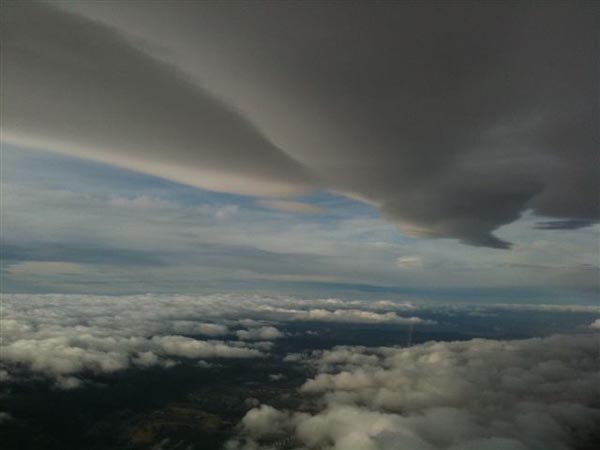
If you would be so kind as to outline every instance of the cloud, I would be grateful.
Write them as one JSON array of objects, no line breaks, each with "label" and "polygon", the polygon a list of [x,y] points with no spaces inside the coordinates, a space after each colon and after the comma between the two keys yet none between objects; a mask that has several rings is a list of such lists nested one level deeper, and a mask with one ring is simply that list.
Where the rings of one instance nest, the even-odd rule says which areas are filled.
[{"label": "cloud", "polygon": [[159,176],[187,184],[225,192],[242,192],[257,195],[287,195],[306,191],[309,182],[304,169],[273,144],[249,120],[175,68],[148,56],[115,30],[45,4],[6,4],[2,22],[3,59],[6,64],[1,76],[5,92],[3,98],[3,140],[92,159]]},{"label": "cloud", "polygon": [[240,340],[269,340],[281,338],[285,335],[276,328],[272,326],[267,326],[246,330],[240,330],[236,332],[236,334]]},{"label": "cloud", "polygon": [[411,324],[429,325],[436,322],[413,316],[399,316],[396,311],[411,311],[414,307],[411,303],[404,302],[349,300],[344,300],[332,298],[326,299],[303,299],[281,296],[274,298],[263,298],[254,296],[246,299],[242,306],[245,310],[245,315],[284,321],[306,321],[329,322],[362,323],[394,323],[402,325]]},{"label": "cloud", "polygon": [[[35,274],[50,273],[55,272],[59,269],[68,269],[70,273],[82,270],[87,265],[112,265],[133,267],[137,266],[146,267],[160,267],[166,264],[149,251],[123,248],[115,248],[109,245],[92,245],[88,242],[83,243],[67,242],[18,242],[23,240],[17,238],[14,243],[5,242],[11,239],[7,235],[5,241],[0,242],[0,247],[3,254],[3,260],[14,264],[7,269],[23,275],[30,273]],[[51,232],[52,226],[48,222],[51,218],[45,217],[46,221],[44,226],[47,232]],[[84,215],[83,211],[79,208],[79,214]]]},{"label": "cloud", "polygon": [[600,319],[596,319],[594,322],[589,325],[589,328],[597,330],[600,330]]},{"label": "cloud", "polygon": [[178,333],[193,334],[200,334],[208,336],[221,336],[225,335],[229,333],[227,326],[220,324],[196,322],[194,321],[186,321],[182,320],[173,322],[173,331]]},{"label": "cloud", "polygon": [[[597,111],[589,100],[596,90],[598,74],[594,63],[594,15],[586,5],[550,8],[502,6],[461,8],[387,3],[375,5],[265,5],[257,1],[246,8],[231,8],[209,2],[164,3],[153,8],[110,2],[61,3],[79,16],[48,5],[28,4],[6,5],[2,20],[3,61],[3,135],[6,140],[98,160],[208,189],[254,195],[281,197],[316,188],[342,193],[375,206],[406,235],[458,239],[470,245],[505,248],[510,245],[493,234],[494,230],[516,220],[527,210],[544,217],[542,229],[573,229],[598,221],[600,183],[594,163]],[[223,40],[222,29],[230,30]]]},{"label": "cloud", "polygon": [[80,264],[70,262],[56,261],[24,261],[11,265],[6,269],[9,274],[20,276],[37,276],[41,275],[46,276],[77,275],[85,272],[85,268]]},{"label": "cloud", "polygon": [[547,312],[571,312],[594,313],[600,313],[600,307],[596,305],[558,304],[490,304],[488,305],[454,305],[442,306],[441,309],[451,310],[454,309],[466,309],[495,312],[496,311],[514,311]]},{"label": "cloud", "polygon": [[290,419],[289,414],[278,410],[270,406],[264,404],[252,409],[242,418],[242,425],[248,432],[251,436],[268,436],[272,433],[277,435],[281,428],[286,426]]},{"label": "cloud", "polygon": [[418,257],[407,256],[405,257],[400,257],[396,259],[396,266],[401,269],[420,269],[423,265],[423,261]]},{"label": "cloud", "polygon": [[[3,299],[3,314],[1,325],[0,363],[2,378],[12,382],[18,378],[27,379],[26,373],[41,374],[53,379],[59,388],[70,389],[78,387],[90,374],[108,374],[134,367],[144,368],[152,366],[170,367],[177,362],[172,358],[198,359],[215,358],[257,358],[265,355],[258,346],[236,341],[204,340],[190,337],[199,334],[211,337],[228,335],[229,331],[225,324],[207,323],[199,315],[209,315],[213,306],[208,298],[196,302],[176,298],[124,297],[5,295]],[[213,319],[224,321],[228,310],[223,307],[221,312],[212,315]],[[265,333],[264,340],[273,334]]]},{"label": "cloud", "polygon": [[[416,304],[404,302],[335,299],[305,299],[287,296],[268,296],[243,294],[179,295],[141,295],[123,296],[3,294],[0,341],[0,379],[10,383],[28,379],[29,375],[40,374],[52,380],[61,388],[75,388],[94,374],[109,374],[133,368],[141,369],[153,366],[168,368],[186,359],[196,361],[213,358],[260,358],[270,354],[278,338],[291,335],[284,331],[287,322],[349,323],[371,325],[432,327],[436,321],[424,317],[435,313],[436,318],[458,314],[492,314],[499,311],[540,311],[597,313],[597,306],[530,305],[462,305]],[[342,364],[378,366],[388,350],[372,350],[362,347],[339,347],[334,351],[309,355],[291,354],[285,358],[290,362],[307,362],[307,358],[318,362],[316,368],[324,373],[315,383],[332,382],[327,374]]]},{"label": "cloud", "polygon": [[360,323],[387,323],[414,324],[431,324],[435,322],[422,319],[418,317],[405,317],[399,316],[394,312],[379,313],[375,312],[349,309],[338,309],[331,311],[323,309],[309,309],[311,310],[293,312],[292,316],[295,320],[314,321]]},{"label": "cloud", "polygon": [[274,200],[260,200],[257,205],[284,212],[298,214],[319,214],[323,213],[323,209],[317,206],[306,203],[298,202],[294,201]]},{"label": "cloud", "polygon": [[533,448],[558,449],[572,448],[586,441],[600,424],[600,411],[597,404],[600,382],[598,371],[596,336],[591,335],[557,336],[517,341],[500,341],[477,339],[464,342],[432,342],[408,348],[385,348],[345,347],[315,353],[314,365],[319,368],[317,375],[302,386],[301,392],[312,397],[316,412],[278,411],[266,405],[250,410],[241,423],[241,435],[229,444],[230,449],[267,449],[286,437],[294,442],[297,449],[356,449],[382,450],[404,448],[424,450],[496,449],[524,450]]},{"label": "cloud", "polygon": [[[274,347],[271,341],[284,337],[285,333],[270,324],[274,321],[305,321],[309,320],[362,323],[429,324],[418,317],[403,318],[394,312],[370,313],[369,308],[391,308],[391,303],[375,303],[352,301],[347,304],[339,299],[306,300],[283,296],[271,297],[242,295],[168,296],[143,295],[139,296],[47,295],[4,294],[2,300],[0,359],[0,378],[10,382],[20,378],[27,379],[26,373],[40,374],[52,379],[58,387],[68,389],[76,388],[92,374],[109,374],[132,368],[145,368],[153,366],[171,367],[180,359],[204,360],[210,358],[262,358]],[[331,312],[323,308],[332,305],[336,308]],[[355,309],[362,305],[366,310]]]},{"label": "cloud", "polygon": [[233,346],[222,342],[214,341],[201,341],[194,339],[181,336],[166,336],[156,337],[151,338],[165,354],[175,356],[190,358],[250,358],[263,356],[259,350]]},{"label": "cloud", "polygon": [[[3,146],[3,237],[0,245],[6,270],[19,261],[60,261],[81,264],[86,270],[77,276],[16,276],[5,272],[3,287],[6,292],[52,292],[110,294],[157,292],[202,292],[232,289],[232,284],[260,292],[269,289],[305,295],[346,295],[349,290],[366,292],[376,287],[390,295],[395,292],[427,295],[458,288],[453,294],[457,302],[475,288],[490,301],[506,301],[509,295],[551,302],[564,302],[566,297],[578,302],[591,302],[598,287],[597,226],[586,230],[556,232],[532,230],[536,218],[529,216],[502,231],[503,238],[521,243],[510,252],[491,252],[445,240],[406,239],[399,236],[394,226],[353,202],[329,196],[321,201],[331,213],[318,218],[298,217],[256,208],[251,200],[179,186],[149,177],[89,162],[38,152],[21,151]],[[399,270],[395,263],[397,257],[421,257],[424,270]],[[232,204],[240,205],[236,213],[224,219],[217,219],[216,212]],[[114,205],[115,188],[119,196],[144,207]]]}]

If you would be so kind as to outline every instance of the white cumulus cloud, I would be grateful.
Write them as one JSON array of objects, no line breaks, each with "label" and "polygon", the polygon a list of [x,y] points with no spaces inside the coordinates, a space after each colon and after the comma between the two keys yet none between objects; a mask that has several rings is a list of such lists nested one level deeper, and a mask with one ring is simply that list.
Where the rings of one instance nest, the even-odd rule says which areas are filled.
[{"label": "white cumulus cloud", "polygon": [[246,340],[270,340],[280,338],[285,335],[275,327],[271,326],[267,326],[246,330],[240,330],[235,333],[239,339]]},{"label": "white cumulus cloud", "polygon": [[268,449],[279,440],[292,439],[295,449],[344,450],[390,450],[394,449],[431,450],[523,450],[532,449],[563,450],[577,447],[579,441],[583,442],[600,426],[600,410],[598,406],[600,379],[597,338],[589,335],[557,336],[516,341],[503,341],[476,339],[464,342],[432,342],[408,348],[385,348],[342,347],[313,354],[318,373],[301,387],[301,391],[315,400],[314,406],[305,411],[279,411],[264,405],[250,411],[242,421],[240,436],[228,444],[231,449]]},{"label": "white cumulus cloud", "polygon": [[[143,295],[114,297],[108,296],[5,294],[3,298],[3,314],[1,319],[0,378],[8,380],[19,378],[12,376],[23,369],[50,377],[58,387],[69,389],[79,386],[88,373],[109,374],[133,367],[142,368],[153,366],[169,367],[176,364],[178,358],[195,359],[216,358],[261,358],[273,348],[272,341],[286,335],[271,323],[289,321],[314,321],[377,323],[427,323],[418,317],[400,317],[393,311],[381,311],[395,308],[394,304],[333,299],[306,300],[289,297],[269,297],[244,295],[166,296]],[[405,309],[405,304],[397,304],[397,309]],[[241,324],[246,329],[237,329]]]}]

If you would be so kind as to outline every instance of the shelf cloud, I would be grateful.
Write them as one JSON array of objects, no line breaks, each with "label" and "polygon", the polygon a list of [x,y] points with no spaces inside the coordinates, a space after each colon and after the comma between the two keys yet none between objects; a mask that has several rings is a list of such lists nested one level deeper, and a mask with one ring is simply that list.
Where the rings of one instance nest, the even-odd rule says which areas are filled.
[{"label": "shelf cloud", "polygon": [[193,83],[179,70],[148,56],[114,30],[47,5],[7,5],[7,14],[3,22],[3,129],[4,139],[108,163],[213,190],[261,195],[301,193],[307,188],[308,179],[304,169],[281,151],[243,115],[204,88]]},{"label": "shelf cloud", "polygon": [[[294,196],[315,190],[328,190],[373,204],[406,235],[457,239],[471,245],[502,248],[511,246],[494,235],[494,230],[519,218],[527,209],[544,218],[541,229],[572,229],[589,225],[599,220],[599,177],[595,163],[597,111],[592,100],[597,90],[598,70],[595,61],[594,15],[587,5],[451,7],[384,3],[369,5],[248,3],[243,9],[211,2],[156,3],[151,9],[108,2],[53,5],[15,2],[4,6],[2,21],[3,63],[2,135],[5,141],[92,159],[211,190],[274,198]],[[299,203],[263,203],[287,211],[315,212]]]}]

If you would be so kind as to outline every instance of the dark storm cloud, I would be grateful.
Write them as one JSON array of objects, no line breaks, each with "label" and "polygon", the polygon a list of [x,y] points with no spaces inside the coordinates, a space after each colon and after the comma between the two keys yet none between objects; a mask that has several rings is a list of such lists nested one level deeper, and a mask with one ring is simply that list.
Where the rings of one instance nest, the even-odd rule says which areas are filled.
[{"label": "dark storm cloud", "polygon": [[3,63],[3,130],[6,138],[119,165],[195,185],[227,191],[229,184],[234,191],[244,188],[250,194],[269,194],[273,188],[277,191],[301,192],[306,182],[304,170],[276,147],[245,118],[202,88],[193,84],[174,68],[148,57],[113,30],[46,5],[29,3],[5,5],[2,23]]},{"label": "dark storm cloud", "polygon": [[[4,34],[5,135],[16,140],[56,142],[59,149],[156,174],[189,184],[248,194],[287,195],[309,185],[330,189],[374,204],[405,233],[419,236],[456,238],[468,244],[500,248],[510,246],[492,234],[494,230],[517,219],[525,209],[556,220],[541,228],[570,229],[593,224],[599,217],[599,177],[596,157],[597,126],[594,18],[598,9],[585,4],[535,7],[409,5],[405,3],[317,4],[244,2],[239,4],[193,3],[114,4],[80,6],[80,13],[141,37],[170,50],[160,56],[186,71],[189,82],[176,70],[154,60],[116,31],[48,7],[8,8]],[[225,97],[232,108],[214,99]]]}]

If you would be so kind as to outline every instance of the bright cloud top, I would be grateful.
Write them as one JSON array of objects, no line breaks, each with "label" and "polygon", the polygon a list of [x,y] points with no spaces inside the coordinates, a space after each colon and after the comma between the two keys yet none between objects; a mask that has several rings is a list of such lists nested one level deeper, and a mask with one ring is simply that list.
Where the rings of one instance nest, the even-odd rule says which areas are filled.
[{"label": "bright cloud top", "polygon": [[[251,358],[264,357],[270,346],[265,343],[286,336],[272,323],[280,321],[301,321],[418,324],[426,325],[432,323],[416,317],[401,317],[395,312],[379,312],[355,309],[360,306],[369,309],[389,308],[393,304],[386,302],[373,303],[356,301],[346,303],[338,299],[304,300],[287,297],[271,297],[227,295],[189,296],[131,296],[117,297],[50,295],[17,295],[3,295],[2,333],[0,367],[6,377],[25,369],[54,378],[61,387],[75,387],[86,373],[111,373],[133,367],[168,366],[175,364],[177,358],[201,360],[207,358]],[[406,304],[395,304],[398,309],[406,309]]]},{"label": "bright cloud top", "polygon": [[477,339],[465,342],[432,342],[408,348],[382,348],[342,347],[315,353],[309,362],[317,369],[317,375],[302,386],[301,392],[314,400],[306,411],[280,411],[266,405],[250,410],[242,421],[240,438],[230,442],[229,449],[254,450],[276,448],[279,442],[295,443],[294,448],[320,450],[388,450],[402,448],[418,450],[460,449],[495,450],[521,450],[534,449],[563,450],[585,442],[600,424],[600,412],[597,408],[600,391],[600,379],[597,335],[557,336],[517,341],[500,341]]}]

